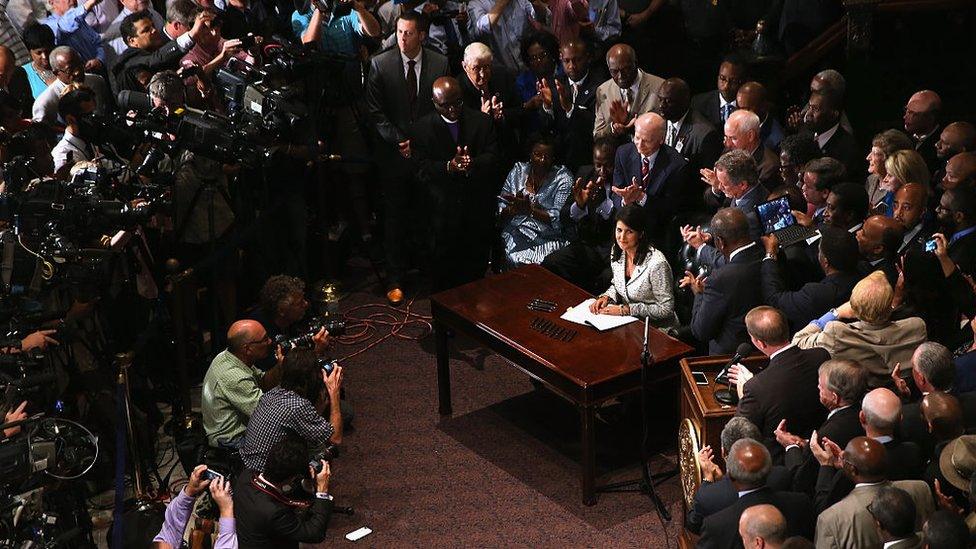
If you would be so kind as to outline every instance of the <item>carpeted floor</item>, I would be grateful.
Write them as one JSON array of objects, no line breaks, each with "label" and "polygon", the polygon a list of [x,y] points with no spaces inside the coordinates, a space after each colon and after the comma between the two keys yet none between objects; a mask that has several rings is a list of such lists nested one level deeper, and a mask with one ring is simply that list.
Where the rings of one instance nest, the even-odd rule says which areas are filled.
[{"label": "carpeted floor", "polygon": [[[365,546],[591,547],[676,546],[681,522],[680,488],[674,477],[657,488],[674,515],[673,522],[663,526],[648,498],[640,494],[601,494],[595,507],[581,505],[578,466],[578,415],[574,408],[549,392],[534,389],[527,377],[498,357],[470,342],[456,341],[452,351],[453,417],[441,418],[437,412],[437,392],[432,335],[418,342],[392,338],[344,363],[347,400],[355,410],[355,431],[346,437],[344,454],[333,464],[334,492],[341,504],[355,506],[356,516],[335,515],[323,547],[346,543],[345,534],[365,525],[375,532],[356,543]],[[641,434],[638,421],[624,421],[613,426],[599,422],[598,484],[639,476],[637,445]],[[653,449],[673,457],[673,438],[667,425],[653,426]],[[376,288],[348,295],[341,304],[341,310],[381,299]],[[671,468],[672,462],[658,453],[651,463],[655,471]],[[430,303],[418,299],[412,310],[428,315]],[[337,355],[342,356],[357,348],[339,346]]]}]

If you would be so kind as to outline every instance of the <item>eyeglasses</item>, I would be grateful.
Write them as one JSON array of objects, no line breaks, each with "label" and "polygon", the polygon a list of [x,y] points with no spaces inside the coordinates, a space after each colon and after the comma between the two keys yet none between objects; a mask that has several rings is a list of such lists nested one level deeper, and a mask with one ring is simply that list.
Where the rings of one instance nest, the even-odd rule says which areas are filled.
[{"label": "eyeglasses", "polygon": [[245,343],[244,346],[246,346],[258,344],[266,344],[271,342],[271,340],[270,336],[266,334],[262,339]]}]

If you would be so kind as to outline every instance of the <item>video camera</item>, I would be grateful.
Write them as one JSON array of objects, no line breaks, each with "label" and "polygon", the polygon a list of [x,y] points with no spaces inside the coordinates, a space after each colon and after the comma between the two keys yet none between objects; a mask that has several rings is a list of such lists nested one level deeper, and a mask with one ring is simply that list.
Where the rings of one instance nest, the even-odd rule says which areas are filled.
[{"label": "video camera", "polygon": [[289,338],[281,334],[275,338],[275,344],[280,345],[284,354],[286,354],[292,350],[298,348],[310,349],[314,348],[314,336],[323,328],[332,336],[338,337],[344,335],[346,322],[343,318],[337,318],[333,315],[328,317],[316,317],[309,323],[307,328],[300,335]]}]

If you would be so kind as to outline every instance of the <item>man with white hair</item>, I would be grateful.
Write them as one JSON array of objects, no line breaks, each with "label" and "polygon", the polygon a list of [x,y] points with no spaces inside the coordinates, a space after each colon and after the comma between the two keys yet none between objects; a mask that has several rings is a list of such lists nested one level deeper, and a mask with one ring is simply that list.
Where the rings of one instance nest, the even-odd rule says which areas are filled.
[{"label": "man with white hair", "polygon": [[786,520],[782,513],[775,506],[768,504],[760,504],[747,508],[741,515],[739,520],[738,531],[745,549],[777,549],[781,547],[786,538],[787,529]]},{"label": "man with white hair", "polygon": [[101,76],[85,72],[82,60],[76,52],[67,46],[60,46],[53,49],[50,56],[50,65],[56,78],[35,100],[32,111],[34,121],[52,124],[57,123],[59,98],[67,86],[72,83],[81,84],[93,90],[96,96],[96,106],[95,113],[100,114],[106,112],[107,106],[111,104],[107,85]]},{"label": "man with white hair", "polygon": [[462,61],[463,75],[458,75],[465,105],[473,109],[478,109],[492,117],[502,161],[499,167],[499,174],[502,178],[511,166],[510,163],[518,153],[516,132],[519,127],[522,113],[522,104],[516,87],[513,73],[505,67],[497,63],[493,50],[483,43],[474,41],[465,48]]},{"label": "man with white hair", "polygon": [[775,152],[763,145],[761,137],[761,120],[757,114],[744,109],[740,109],[731,113],[724,126],[725,145],[728,150],[741,150],[749,153],[756,163],[759,171],[759,179],[761,184],[769,190],[779,185],[779,159]]}]

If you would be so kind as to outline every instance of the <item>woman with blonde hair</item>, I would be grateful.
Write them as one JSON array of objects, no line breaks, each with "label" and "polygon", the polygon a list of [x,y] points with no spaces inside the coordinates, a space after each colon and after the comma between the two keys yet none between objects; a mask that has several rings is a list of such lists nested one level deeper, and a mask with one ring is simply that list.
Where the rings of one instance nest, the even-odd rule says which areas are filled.
[{"label": "woman with blonde hair", "polygon": [[889,156],[900,150],[912,150],[914,146],[912,141],[904,132],[893,129],[889,129],[875,135],[873,139],[871,148],[865,159],[868,163],[868,175],[864,185],[868,194],[869,204],[876,204],[884,198],[886,191],[880,187],[881,180],[888,174],[884,164]]},{"label": "woman with blonde hair", "polygon": [[917,183],[929,188],[930,174],[927,166],[921,155],[913,149],[896,151],[887,157],[885,161],[885,176],[881,179],[879,187],[885,191],[885,195],[875,206],[876,212],[890,217],[893,212],[893,206],[894,196],[900,187],[908,183]]},{"label": "woman with blonde hair", "polygon": [[795,334],[792,342],[802,349],[821,347],[828,351],[833,359],[843,359],[854,360],[866,368],[869,374],[869,388],[893,387],[892,370],[899,362],[904,370],[911,369],[911,357],[916,347],[927,340],[926,324],[920,317],[911,317],[893,321],[891,317],[894,292],[883,271],[878,270],[871,273],[857,283],[852,292],[850,301],[830,311]]}]

